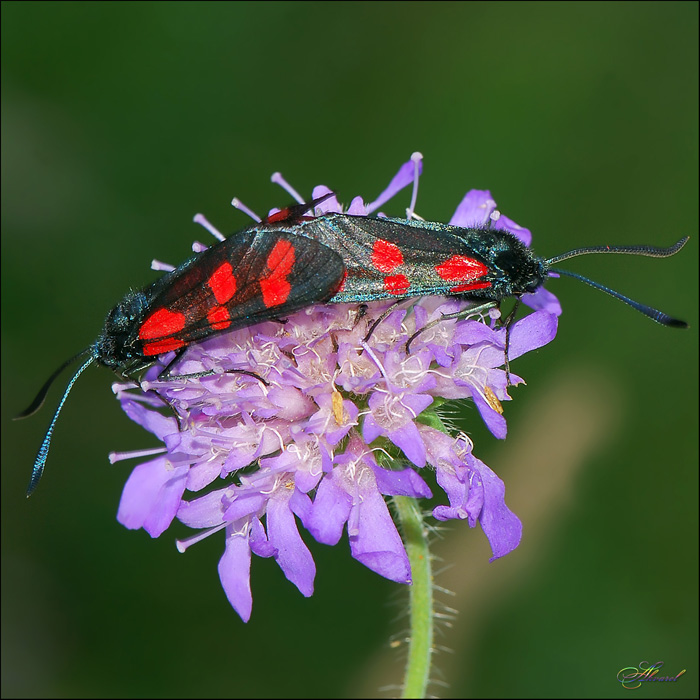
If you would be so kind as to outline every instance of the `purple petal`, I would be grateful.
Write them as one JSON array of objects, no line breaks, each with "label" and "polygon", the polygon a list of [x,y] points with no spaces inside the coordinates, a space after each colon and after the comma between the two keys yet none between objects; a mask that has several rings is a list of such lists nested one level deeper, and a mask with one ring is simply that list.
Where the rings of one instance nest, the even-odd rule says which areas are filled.
[{"label": "purple petal", "polygon": [[269,542],[266,531],[259,518],[253,517],[250,522],[250,534],[249,543],[252,552],[260,557],[267,558],[272,557],[277,555],[277,550],[272,543]]},{"label": "purple petal", "polygon": [[303,469],[299,469],[294,473],[295,490],[306,494],[313,490],[319,482],[323,474],[310,471],[304,471]]},{"label": "purple petal", "polygon": [[289,500],[289,506],[292,512],[304,523],[309,518],[312,507],[312,502],[310,498],[307,494],[296,489],[294,489],[291,497]]},{"label": "purple petal", "polygon": [[499,333],[481,322],[472,320],[466,320],[455,328],[454,339],[457,343],[472,345],[483,342],[488,342],[502,349],[505,349],[505,338],[502,339]]},{"label": "purple petal", "polygon": [[215,460],[199,462],[191,467],[188,473],[186,489],[190,491],[195,492],[199,491],[207,486],[220,476],[223,464],[221,460]]},{"label": "purple petal", "polygon": [[415,423],[411,422],[407,422],[404,426],[396,430],[390,431],[387,435],[391,441],[401,449],[409,460],[418,467],[423,467],[426,462],[426,453],[424,444]]},{"label": "purple petal", "polygon": [[364,417],[362,428],[362,433],[364,441],[369,445],[378,437],[383,434],[383,430],[375,420],[371,414],[369,414]]},{"label": "purple petal", "polygon": [[451,519],[458,519],[463,520],[468,518],[468,512],[466,509],[466,505],[470,489],[467,481],[460,479],[454,467],[450,466],[438,466],[436,470],[436,478],[438,483],[443,489],[448,497],[451,506],[438,506],[433,509],[433,516],[437,519],[443,521]]},{"label": "purple petal", "polygon": [[[538,311],[524,317],[511,326],[509,350],[509,359],[512,360],[525,353],[543,346],[555,338],[557,327],[557,317],[544,311]],[[484,368],[495,368],[505,365],[505,348],[506,328],[495,331],[494,341],[471,347],[463,353],[463,361],[468,364],[473,363]]]},{"label": "purple petal", "polygon": [[368,214],[367,208],[362,198],[357,195],[351,202],[347,209],[346,213],[350,215],[365,216]]},{"label": "purple petal", "polygon": [[557,317],[546,311],[537,311],[525,317],[512,326],[510,335],[509,352],[509,360],[513,360],[527,352],[541,347],[552,341],[556,335],[558,323]]},{"label": "purple petal", "polygon": [[167,529],[177,513],[185,487],[188,467],[173,468],[166,457],[159,457],[151,461],[138,465],[132,472],[125,485],[120,502],[117,518],[119,522],[129,529],[136,529],[143,527],[153,538],[157,537]]},{"label": "purple petal", "polygon": [[[163,441],[166,436],[174,433],[178,433],[177,420],[173,417],[164,416],[156,411],[150,410],[139,402],[125,398],[121,398],[121,405],[127,416]],[[122,396],[127,397],[128,393]]]},{"label": "purple petal", "polygon": [[561,305],[557,297],[543,286],[541,286],[533,294],[526,294],[522,296],[522,302],[526,305],[536,310],[543,310],[560,317],[562,313]]},{"label": "purple petal", "polygon": [[457,456],[457,451],[462,452],[468,452],[470,448],[470,443],[462,439],[456,439],[448,435],[441,431],[423,424],[419,424],[419,430],[427,447],[428,457],[428,461],[434,466],[438,467],[442,461],[456,465],[462,462]]},{"label": "purple petal", "polygon": [[411,570],[404,546],[382,496],[374,489],[364,489],[362,495],[362,500],[359,506],[361,512],[356,520],[357,532],[349,537],[352,556],[373,571],[391,580],[401,583],[411,583]]},{"label": "purple petal", "polygon": [[276,559],[285,576],[294,584],[305,597],[313,595],[313,584],[315,576],[315,565],[311,554],[301,538],[298,531],[295,518],[289,507],[288,498],[282,497],[273,497],[269,501],[267,509],[267,529],[269,540],[278,550]]},{"label": "purple petal", "polygon": [[433,397],[427,394],[406,394],[402,399],[402,403],[410,407],[414,415],[417,416],[429,406],[433,403]]},{"label": "purple petal", "polygon": [[487,427],[494,436],[499,439],[505,439],[507,432],[507,426],[505,418],[488,404],[479,391],[472,391],[472,397],[478,410]]},{"label": "purple petal", "polygon": [[310,516],[304,521],[304,525],[318,542],[330,545],[336,545],[342,535],[344,525],[348,519],[352,504],[352,500],[349,494],[341,488],[334,473],[325,476],[319,486],[311,509]]},{"label": "purple petal", "polygon": [[505,494],[505,485],[487,465],[473,457],[473,467],[479,474],[483,483],[484,497],[484,505],[479,521],[490,543],[493,554],[492,561],[507,554],[516,548],[521,540],[522,530],[522,524],[518,517],[507,507],[504,500]]},{"label": "purple petal", "polygon": [[492,199],[490,191],[473,189],[468,192],[458,206],[449,223],[453,225],[466,228],[483,227],[489,222],[491,213],[496,210],[496,202]]},{"label": "purple petal", "polygon": [[[376,210],[398,193],[402,189],[414,182],[415,164],[413,160],[410,160],[401,166],[399,170],[393,178],[388,186],[379,196],[375,201],[367,205],[366,210],[368,214]],[[422,173],[422,161],[419,161],[418,168],[419,174]]]},{"label": "purple petal", "polygon": [[250,586],[250,576],[251,554],[247,536],[233,533],[233,526],[228,526],[224,553],[221,558],[218,565],[218,571],[222,585],[228,600],[245,623],[249,620],[252,612],[252,594]]},{"label": "purple petal", "polygon": [[289,386],[273,387],[268,391],[267,399],[278,408],[274,415],[278,418],[290,421],[296,421],[306,417],[312,413],[314,408],[313,402],[302,394],[297,388]]},{"label": "purple petal", "polygon": [[213,527],[222,524],[224,521],[223,513],[224,509],[222,502],[226,489],[221,489],[190,501],[181,501],[177,514],[178,519],[184,524],[189,527],[199,529]]},{"label": "purple petal", "polygon": [[247,491],[240,487],[236,487],[233,498],[224,513],[224,519],[228,521],[238,520],[242,518],[246,518],[251,515],[256,515],[263,512],[269,497],[267,493],[262,493],[254,489]]},{"label": "purple petal", "polygon": [[370,465],[375,475],[377,482],[377,487],[382,494],[389,495],[400,495],[418,498],[432,498],[432,493],[426,482],[412,468],[407,468],[400,470],[393,470],[385,469],[376,465]]}]

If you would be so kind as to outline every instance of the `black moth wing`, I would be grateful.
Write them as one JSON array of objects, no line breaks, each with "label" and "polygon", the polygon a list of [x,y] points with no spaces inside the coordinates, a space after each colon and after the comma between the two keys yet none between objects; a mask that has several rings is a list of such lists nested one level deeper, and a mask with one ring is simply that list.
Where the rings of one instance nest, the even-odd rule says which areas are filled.
[{"label": "black moth wing", "polygon": [[330,300],[338,302],[436,295],[457,295],[464,298],[495,301],[533,291],[542,284],[546,276],[546,264],[512,233],[506,230],[483,227],[463,227],[431,221],[337,215],[320,217],[303,225],[314,238],[337,250],[346,262],[347,279],[343,289]]},{"label": "black moth wing", "polygon": [[[463,235],[456,235],[455,230],[463,234],[469,230],[438,223],[397,219],[339,215],[327,215],[302,224],[304,233],[335,249],[346,262],[348,276],[342,290],[331,300],[337,302],[382,299],[397,299],[417,296],[450,294],[455,282],[447,282],[438,275],[434,268],[455,255],[462,255],[479,261],[486,265],[486,261],[468,244]],[[386,277],[399,280],[400,284],[387,290]],[[387,256],[377,255],[382,245],[387,251]]]},{"label": "black moth wing", "polygon": [[[154,354],[145,350],[148,345],[157,345],[170,337],[187,344],[200,340],[218,332],[245,327],[289,313],[314,303],[321,303],[329,299],[340,286],[345,274],[345,266],[337,252],[319,242],[271,227],[268,231],[259,226],[238,233],[195,256],[150,287],[148,310],[144,321],[135,332],[130,344],[144,355]],[[184,327],[173,332],[165,326],[161,335],[143,332],[155,315],[164,309],[172,314],[184,316]],[[216,279],[226,287],[226,277],[222,278],[222,265],[225,276],[229,269],[234,280],[235,292],[222,302],[221,291],[211,280]],[[278,291],[270,295],[269,286]]]}]

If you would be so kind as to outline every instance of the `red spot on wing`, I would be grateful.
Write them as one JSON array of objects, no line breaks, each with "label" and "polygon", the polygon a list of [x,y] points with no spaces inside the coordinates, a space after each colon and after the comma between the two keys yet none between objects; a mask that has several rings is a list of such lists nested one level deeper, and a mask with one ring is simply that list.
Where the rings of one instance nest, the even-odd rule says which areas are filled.
[{"label": "red spot on wing", "polygon": [[390,272],[403,263],[403,255],[398,246],[385,240],[380,239],[374,242],[371,260],[372,265],[378,270],[386,273]]},{"label": "red spot on wing", "polygon": [[474,283],[468,283],[461,285],[454,286],[450,290],[451,293],[457,293],[464,292],[472,290],[481,289],[487,288],[492,286],[491,282],[476,282]]},{"label": "red spot on wing", "polygon": [[384,279],[384,284],[386,291],[392,294],[403,294],[409,289],[410,285],[408,278],[404,275],[400,274],[399,275],[387,276]]},{"label": "red spot on wing", "polygon": [[185,342],[176,338],[163,338],[165,339],[145,343],[144,345],[143,352],[144,356],[153,356],[172,351],[177,350],[184,346]]},{"label": "red spot on wing", "polygon": [[462,255],[454,255],[447,260],[439,265],[435,266],[435,270],[441,278],[445,280],[466,281],[479,279],[488,273],[488,267],[478,260]]},{"label": "red spot on wing", "polygon": [[221,330],[229,327],[231,323],[229,311],[225,306],[216,306],[208,311],[207,318],[213,330]]},{"label": "red spot on wing", "polygon": [[290,241],[282,239],[276,243],[267,260],[267,266],[270,272],[259,280],[264,303],[267,308],[278,306],[286,302],[291,290],[291,285],[287,278],[293,267],[296,259],[293,245]]},{"label": "red spot on wing", "polygon": [[267,308],[282,305],[287,299],[291,290],[291,284],[285,279],[261,279],[260,284],[264,303]]},{"label": "red spot on wing", "polygon": [[268,277],[286,276],[291,270],[295,261],[295,255],[294,248],[291,242],[283,238],[277,242],[268,257],[266,263],[271,272]]},{"label": "red spot on wing", "polygon": [[224,262],[213,272],[208,281],[208,284],[219,304],[224,304],[230,300],[236,292],[237,285],[232,266],[229,262]]},{"label": "red spot on wing", "polygon": [[176,312],[172,312],[162,307],[149,316],[143,323],[139,331],[139,339],[146,340],[156,338],[162,338],[176,334],[184,328],[185,324],[185,317],[182,313]]}]

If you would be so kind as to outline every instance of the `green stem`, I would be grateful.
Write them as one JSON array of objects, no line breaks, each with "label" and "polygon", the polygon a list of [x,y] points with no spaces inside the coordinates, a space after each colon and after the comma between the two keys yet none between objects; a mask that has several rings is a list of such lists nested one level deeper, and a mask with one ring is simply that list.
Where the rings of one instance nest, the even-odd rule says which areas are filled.
[{"label": "green stem", "polygon": [[410,634],[408,655],[402,694],[401,698],[425,698],[430,675],[431,659],[433,648],[433,629],[434,621],[432,572],[427,530],[423,522],[421,511],[415,499],[408,497],[398,496],[394,499],[412,572],[412,584],[409,588],[410,606]]}]

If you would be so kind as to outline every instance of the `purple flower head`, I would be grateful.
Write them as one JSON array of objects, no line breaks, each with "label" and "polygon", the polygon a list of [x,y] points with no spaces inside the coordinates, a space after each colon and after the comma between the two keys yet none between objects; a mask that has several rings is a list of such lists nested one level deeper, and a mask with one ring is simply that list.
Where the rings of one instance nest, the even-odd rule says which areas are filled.
[{"label": "purple flower head", "polygon": [[[428,481],[442,491],[432,512],[437,520],[466,520],[471,527],[481,524],[496,559],[513,550],[520,542],[521,522],[505,505],[505,484],[473,454],[469,438],[447,434],[438,409],[446,399],[472,399],[489,429],[498,439],[506,436],[503,402],[509,401],[508,387],[523,380],[505,369],[506,341],[510,361],[551,341],[556,335],[558,303],[550,293],[532,295],[536,311],[510,326],[509,335],[491,317],[441,320],[443,316],[468,308],[470,302],[459,298],[429,297],[411,299],[394,306],[390,301],[312,306],[290,315],[284,322],[270,321],[211,337],[189,347],[164,379],[158,377],[175,355],[165,353],[145,374],[140,384],[115,384],[115,391],[126,414],[156,436],[163,447],[112,456],[113,460],[147,455],[149,459],[135,467],[123,491],[117,519],[129,529],[143,528],[154,538],[163,533],[174,519],[200,532],[178,544],[181,551],[210,534],[223,530],[226,545],[218,569],[226,596],[243,620],[249,620],[252,608],[250,581],[251,554],[274,558],[286,577],[307,597],[313,594],[315,563],[298,530],[301,525],[319,543],[336,546],[347,532],[351,556],[378,574],[400,583],[411,583],[410,564],[385,496],[434,497]],[[468,192],[450,222],[456,225],[504,227],[529,245],[531,233],[499,214],[488,190]],[[325,200],[314,213],[345,212],[366,217],[411,183],[415,186],[407,217],[412,218],[421,158],[416,155],[398,171],[387,189],[369,205],[357,196],[345,211],[334,196]],[[273,176],[293,197],[304,200],[278,175]],[[312,194],[317,198],[330,191],[319,185]],[[196,220],[214,230],[202,216]]]}]

